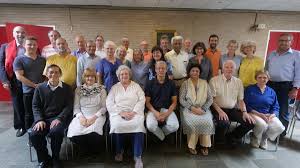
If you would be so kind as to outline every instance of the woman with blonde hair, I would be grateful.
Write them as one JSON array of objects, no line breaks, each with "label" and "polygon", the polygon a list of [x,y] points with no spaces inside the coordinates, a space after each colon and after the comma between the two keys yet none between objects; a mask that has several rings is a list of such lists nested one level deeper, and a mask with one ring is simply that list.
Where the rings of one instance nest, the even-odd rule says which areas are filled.
[{"label": "woman with blonde hair", "polygon": [[263,59],[259,57],[254,55],[256,51],[256,43],[252,41],[245,41],[247,42],[243,42],[240,48],[241,53],[245,54],[245,57],[244,57],[240,66],[239,73],[239,77],[242,81],[243,82],[243,86],[246,87],[252,84],[254,84],[256,83],[255,74],[256,71],[263,70]]},{"label": "woman with blonde hair", "polygon": [[75,92],[74,111],[73,115],[74,117],[69,126],[67,135],[71,140],[77,144],[83,148],[81,149],[86,152],[90,151],[95,152],[99,152],[97,147],[100,141],[101,135],[103,135],[103,126],[106,120],[105,114],[107,110],[106,109],[106,103],[105,105],[106,97],[106,92],[104,86],[97,83],[96,76],[96,72],[93,68],[88,68],[84,70],[82,82],[84,83],[76,89]]}]

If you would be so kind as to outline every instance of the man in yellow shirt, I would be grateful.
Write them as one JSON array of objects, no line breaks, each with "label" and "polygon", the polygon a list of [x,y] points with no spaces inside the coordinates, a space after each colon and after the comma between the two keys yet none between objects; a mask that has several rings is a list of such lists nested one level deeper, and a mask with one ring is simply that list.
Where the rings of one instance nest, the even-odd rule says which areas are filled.
[{"label": "man in yellow shirt", "polygon": [[75,87],[76,78],[77,66],[77,59],[75,56],[71,55],[67,52],[67,48],[68,49],[66,40],[63,38],[58,38],[56,41],[56,45],[58,52],[58,54],[53,55],[47,58],[46,67],[44,71],[44,75],[46,69],[49,65],[54,64],[58,65],[61,69],[62,71],[62,75],[60,79],[60,80],[64,82],[72,87]]}]

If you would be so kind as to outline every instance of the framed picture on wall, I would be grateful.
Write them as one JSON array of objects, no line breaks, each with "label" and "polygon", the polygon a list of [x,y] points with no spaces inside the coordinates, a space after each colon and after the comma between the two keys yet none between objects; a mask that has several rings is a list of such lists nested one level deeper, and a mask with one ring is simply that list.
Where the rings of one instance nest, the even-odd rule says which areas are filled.
[{"label": "framed picture on wall", "polygon": [[156,30],[156,44],[159,45],[160,45],[160,40],[162,36],[167,36],[170,42],[171,42],[172,37],[174,37],[176,30]]}]

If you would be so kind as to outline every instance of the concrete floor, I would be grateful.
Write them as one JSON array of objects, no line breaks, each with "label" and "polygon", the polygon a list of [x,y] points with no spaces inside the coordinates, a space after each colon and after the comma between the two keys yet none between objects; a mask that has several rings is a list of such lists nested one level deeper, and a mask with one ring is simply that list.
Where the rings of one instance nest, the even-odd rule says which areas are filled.
[{"label": "concrete floor", "polygon": [[[187,153],[186,145],[183,143],[181,149],[176,149],[175,145],[170,143],[172,140],[162,143],[156,143],[156,141],[151,141],[143,155],[144,167],[147,168],[300,168],[300,124],[296,124],[293,139],[285,138],[280,141],[279,147],[277,152],[266,151],[259,149],[253,149],[247,144],[242,145],[238,148],[233,150],[227,149],[223,147],[216,147],[210,150],[209,156],[203,156],[199,155],[193,156]],[[37,164],[35,152],[33,148],[33,157],[34,161],[30,163],[29,156],[29,149],[27,145],[28,139],[28,135],[18,138],[15,137],[15,131],[12,125],[13,114],[11,104],[7,103],[0,103],[0,168],[26,168],[35,167]],[[127,168],[135,166],[131,158],[126,158],[124,163],[119,164],[114,162],[111,152],[103,152],[102,154],[92,157],[80,157],[76,155],[72,160],[64,161],[64,166],[67,167],[78,168],[82,167],[87,168],[103,168],[111,168],[116,167]],[[65,149],[71,147],[64,142],[61,153],[62,157],[65,157]],[[274,145],[269,142],[269,148],[273,149]]]}]

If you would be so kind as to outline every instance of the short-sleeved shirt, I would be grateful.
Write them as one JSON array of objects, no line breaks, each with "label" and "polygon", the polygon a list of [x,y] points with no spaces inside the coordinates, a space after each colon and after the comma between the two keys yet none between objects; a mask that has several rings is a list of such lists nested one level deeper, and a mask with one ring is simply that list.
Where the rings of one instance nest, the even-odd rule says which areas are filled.
[{"label": "short-sleeved shirt", "polygon": [[213,76],[217,76],[218,74],[219,68],[219,64],[221,55],[221,51],[217,49],[216,50],[214,53],[211,49],[212,48],[208,48],[205,54],[208,59],[209,57],[209,59],[211,62],[213,69]]},{"label": "short-sleeved shirt", "polygon": [[75,86],[77,70],[77,59],[75,56],[71,55],[62,56],[58,54],[56,54],[51,56],[47,58],[46,66],[44,72],[44,76],[46,73],[46,69],[48,65],[54,64],[58,65],[61,69],[62,71],[62,75],[60,79],[62,81],[67,84],[71,86]]},{"label": "short-sleeved shirt", "polygon": [[[46,59],[40,56],[37,56],[37,58],[35,60],[26,55],[22,55],[17,57],[16,58],[13,65],[14,71],[21,70],[25,71],[23,76],[32,82],[36,84],[44,82],[43,81],[43,71],[45,67],[46,63]],[[23,93],[32,93],[34,92],[34,88],[31,87],[26,85],[23,83],[22,85]]]},{"label": "short-sleeved shirt", "polygon": [[166,77],[166,78],[163,84],[159,83],[156,77],[154,80],[148,81],[147,81],[145,89],[145,96],[151,98],[150,102],[153,107],[157,110],[159,110],[162,108],[166,108],[167,110],[172,103],[172,98],[173,96],[177,96],[176,89],[176,87],[174,81],[170,80]]},{"label": "short-sleeved shirt", "polygon": [[177,54],[174,50],[174,49],[169,52],[165,54],[165,57],[168,62],[171,63],[172,66],[174,79],[181,79],[186,77],[187,75],[186,69],[188,64],[189,58],[188,54],[184,51],[183,50],[181,51]]},{"label": "short-sleeved shirt", "polygon": [[110,62],[105,58],[103,59],[101,59],[99,63],[96,66],[96,71],[102,75],[103,82],[105,87],[106,87],[107,93],[111,88],[112,86],[118,82],[118,77],[117,79],[116,71],[121,64],[122,66],[122,64],[121,60],[117,59],[116,60],[114,64]]},{"label": "short-sleeved shirt", "polygon": [[215,99],[217,104],[222,108],[227,108],[231,109],[234,108],[237,103],[238,100],[243,100],[244,98],[244,88],[241,80],[233,76],[232,76],[230,80],[227,80],[223,74],[212,78],[209,83],[211,89],[212,95]]}]

